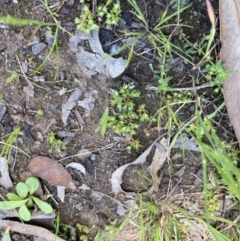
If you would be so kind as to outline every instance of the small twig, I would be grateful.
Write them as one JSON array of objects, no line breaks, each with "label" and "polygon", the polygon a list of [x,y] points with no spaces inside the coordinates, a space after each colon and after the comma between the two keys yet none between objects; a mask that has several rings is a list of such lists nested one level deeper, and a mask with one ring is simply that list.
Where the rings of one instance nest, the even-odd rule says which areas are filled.
[{"label": "small twig", "polygon": [[[170,193],[168,193],[166,198],[168,199],[178,186],[182,180],[182,177],[177,183],[173,189],[172,189]],[[169,191],[169,190],[168,189],[168,191]]]},{"label": "small twig", "polygon": [[36,26],[32,32],[28,41],[27,46],[31,43],[36,33],[39,29],[41,26],[42,25],[37,25],[39,26]]},{"label": "small twig", "polygon": [[47,127],[43,132],[44,135],[53,123],[54,124],[56,121],[55,119],[52,119],[50,123]]},{"label": "small twig", "polygon": [[[27,77],[23,70],[19,60],[18,56],[16,56],[17,60],[18,63],[23,77],[26,79],[30,86],[31,84],[32,87],[35,86],[45,90],[50,90],[48,89],[38,85],[37,84],[32,82],[32,81],[29,80],[29,77]],[[20,73],[19,76],[21,76]]]},{"label": "small twig", "polygon": [[108,43],[104,44],[103,47],[106,47],[120,41],[125,38],[123,37],[121,37],[117,39]]},{"label": "small twig", "polygon": [[29,84],[33,87],[33,84],[32,83],[28,78],[23,70],[20,62],[18,56],[16,56],[17,60],[18,63],[20,68],[21,72]]},{"label": "small twig", "polygon": [[16,163],[18,151],[16,148],[16,154],[15,154],[13,166],[12,165],[11,171],[13,171]]},{"label": "small twig", "polygon": [[5,229],[10,226],[10,231],[11,231],[28,235],[31,235],[40,237],[46,240],[47,241],[54,241],[52,240],[59,241],[65,241],[65,240],[56,236],[48,230],[44,228],[32,225],[20,223],[20,222],[5,220],[0,220],[0,225],[1,229]]},{"label": "small twig", "polygon": [[46,186],[44,184],[44,188],[50,197],[54,202],[57,206],[58,205],[60,204],[55,200],[50,192]]},{"label": "small twig", "polygon": [[83,129],[83,125],[84,127],[85,123],[83,119],[77,109],[76,110],[75,108],[74,113],[81,128],[82,131]]},{"label": "small twig", "polygon": [[[117,140],[117,142],[109,144],[101,148],[93,149],[94,150],[89,150],[89,152],[97,152],[103,150],[109,149],[118,144],[119,143]],[[79,153],[77,154],[76,154],[69,156],[63,158],[58,161],[60,162],[64,160],[67,159],[74,157],[78,157],[86,153]],[[85,152],[88,153],[88,151]]]}]

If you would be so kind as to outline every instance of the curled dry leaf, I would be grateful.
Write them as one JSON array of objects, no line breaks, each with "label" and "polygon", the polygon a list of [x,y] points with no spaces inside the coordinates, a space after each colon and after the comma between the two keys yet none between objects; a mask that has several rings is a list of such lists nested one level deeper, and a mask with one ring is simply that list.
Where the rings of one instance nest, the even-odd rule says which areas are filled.
[{"label": "curled dry leaf", "polygon": [[165,162],[167,157],[167,141],[164,137],[160,142],[160,144],[158,143],[154,144],[156,145],[155,155],[154,153],[153,159],[151,164],[148,168],[148,170],[152,176],[154,188],[157,192],[162,178],[162,175],[158,176],[158,172]]},{"label": "curled dry leaf", "polygon": [[67,120],[70,113],[72,109],[76,106],[77,102],[81,96],[82,95],[82,91],[80,89],[76,88],[76,90],[72,93],[67,101],[67,102],[62,105],[62,121],[64,125],[67,125]]},{"label": "curled dry leaf", "polygon": [[69,172],[64,168],[62,164],[58,163],[50,158],[43,156],[38,156],[34,158],[29,162],[28,169],[32,174],[37,176],[47,181],[52,185],[56,186],[60,186],[72,189],[72,190],[76,190],[76,187]]},{"label": "curled dry leaf", "polygon": [[133,192],[125,192],[122,188],[121,186],[122,182],[122,176],[126,168],[127,168],[131,165],[142,164],[146,161],[147,156],[148,156],[152,149],[152,148],[158,140],[159,138],[158,139],[154,141],[152,145],[141,154],[134,162],[127,164],[124,165],[120,167],[113,172],[111,177],[110,180],[112,188],[112,190],[116,196],[118,194],[121,192],[126,194],[126,197],[131,197],[135,195],[135,193]]}]

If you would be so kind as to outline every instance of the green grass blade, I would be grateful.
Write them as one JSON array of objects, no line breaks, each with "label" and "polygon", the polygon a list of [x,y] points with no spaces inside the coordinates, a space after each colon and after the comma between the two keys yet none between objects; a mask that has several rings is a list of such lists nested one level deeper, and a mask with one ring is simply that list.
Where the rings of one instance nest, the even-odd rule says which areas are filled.
[{"label": "green grass blade", "polygon": [[47,26],[51,25],[55,25],[55,24],[48,22],[43,22],[38,20],[30,19],[26,19],[20,18],[13,16],[9,15],[5,16],[1,16],[0,14],[0,22],[1,24],[5,24],[17,26],[26,26],[30,24],[38,25],[42,25],[43,27],[43,25]]},{"label": "green grass blade", "polygon": [[133,13],[137,18],[143,22],[146,28],[148,28],[148,24],[142,12],[138,6],[135,0],[128,0],[128,2],[133,8],[136,12],[135,14],[133,11]]},{"label": "green grass blade", "polygon": [[161,26],[166,22],[176,16],[183,12],[187,9],[193,5],[190,4],[178,10],[172,14],[168,16],[164,16],[164,18],[161,18],[157,25],[154,27],[154,30],[157,31],[160,26]]}]

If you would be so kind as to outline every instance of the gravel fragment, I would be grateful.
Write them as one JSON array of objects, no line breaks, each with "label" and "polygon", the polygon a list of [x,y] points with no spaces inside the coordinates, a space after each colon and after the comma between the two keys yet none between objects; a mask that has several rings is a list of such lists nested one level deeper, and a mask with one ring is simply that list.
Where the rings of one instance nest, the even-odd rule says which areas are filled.
[{"label": "gravel fragment", "polygon": [[45,81],[45,77],[43,76],[34,76],[33,78],[34,82],[44,82]]},{"label": "gravel fragment", "polygon": [[38,43],[32,46],[32,52],[34,55],[38,55],[41,51],[45,49],[47,46],[46,44],[41,42],[42,43]]},{"label": "gravel fragment", "polygon": [[84,166],[87,172],[91,175],[95,174],[94,173],[94,168],[92,163],[89,159],[85,159],[84,162]]},{"label": "gravel fragment", "polygon": [[0,52],[5,50],[6,47],[4,45],[0,44]]},{"label": "gravel fragment", "polygon": [[72,132],[62,131],[58,131],[57,134],[57,136],[61,138],[70,137],[74,137],[75,135],[76,134]]},{"label": "gravel fragment", "polygon": [[129,11],[128,11],[123,13],[122,18],[126,21],[126,25],[129,27],[131,27],[132,23],[131,13],[130,15]]},{"label": "gravel fragment", "polygon": [[0,121],[2,121],[2,119],[6,112],[6,106],[1,106],[0,109]]}]

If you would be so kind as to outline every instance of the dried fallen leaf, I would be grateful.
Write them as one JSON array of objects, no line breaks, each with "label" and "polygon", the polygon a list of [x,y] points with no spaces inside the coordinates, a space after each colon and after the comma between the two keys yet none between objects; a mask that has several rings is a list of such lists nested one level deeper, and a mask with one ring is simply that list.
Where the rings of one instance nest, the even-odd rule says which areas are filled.
[{"label": "dried fallen leaf", "polygon": [[[74,53],[75,51],[76,55],[78,64],[83,72],[86,76],[90,77],[99,73],[101,73],[109,77],[115,78],[122,74],[126,67],[127,61],[121,57],[119,58],[114,58],[103,52],[102,46],[99,39],[99,34],[98,30],[93,30],[90,35],[83,32],[77,30],[75,36],[71,37],[69,41],[69,46]],[[91,50],[91,52],[86,51],[86,49],[78,44],[83,40],[88,40]]]},{"label": "dried fallen leaf", "polygon": [[8,162],[6,158],[2,157],[0,159],[0,185],[7,189],[11,188],[12,186],[13,188],[13,184],[10,178],[9,173]]},{"label": "dried fallen leaf", "polygon": [[65,125],[67,124],[67,120],[70,113],[72,109],[76,106],[77,102],[81,96],[82,95],[82,91],[81,90],[77,88],[70,96],[66,103],[65,102],[62,106],[62,121],[64,124]]},{"label": "dried fallen leaf", "polygon": [[62,164],[58,163],[50,158],[42,156],[37,156],[30,161],[28,167],[29,170],[32,174],[37,176],[47,181],[52,185],[57,186],[61,186],[72,189],[72,190],[76,190],[76,187],[73,181],[71,176],[68,172],[63,166]]},{"label": "dried fallen leaf", "polygon": [[126,194],[126,197],[131,197],[135,195],[135,193],[133,192],[125,192],[122,188],[121,186],[122,182],[122,176],[126,168],[130,166],[130,165],[143,164],[146,160],[147,157],[151,151],[153,147],[159,138],[158,139],[154,141],[152,145],[141,154],[134,162],[127,164],[124,165],[120,167],[113,172],[111,177],[110,180],[112,186],[112,190],[114,193],[116,195],[121,192]]},{"label": "dried fallen leaf", "polygon": [[180,178],[185,174],[186,166],[185,164],[183,167],[178,170],[178,171],[173,174],[173,176],[176,176]]},{"label": "dried fallen leaf", "polygon": [[152,177],[155,191],[158,191],[160,182],[161,182],[162,176],[163,175],[158,176],[158,172],[165,162],[167,157],[167,141],[164,137],[160,142],[160,144],[158,143],[155,144],[157,148],[156,147],[155,153],[153,157],[153,160],[151,164],[148,168],[148,170],[150,173]]},{"label": "dried fallen leaf", "polygon": [[239,1],[234,0],[232,1],[220,0],[219,8],[220,18],[220,27],[221,49],[221,59],[224,63],[227,70],[233,71],[231,75],[228,76],[228,81],[224,83],[223,88],[223,92],[229,117],[231,121],[235,131],[237,138],[240,144],[240,127],[239,123],[240,117],[240,94],[239,96],[240,88],[240,83],[239,79],[240,73],[240,61],[239,63],[240,56],[240,44],[239,46],[240,38],[240,18],[239,20],[240,12],[240,5]]},{"label": "dried fallen leaf", "polygon": [[189,138],[187,134],[185,133],[181,134],[183,135],[178,136],[178,137],[175,142],[172,148],[177,148],[185,150],[195,151],[200,152],[200,149],[198,145],[194,139],[195,138]]}]

